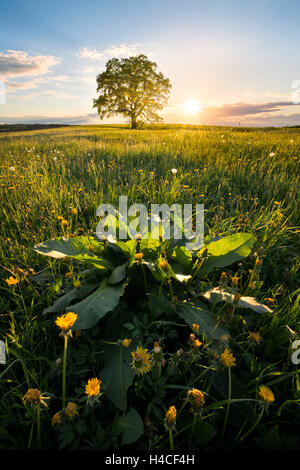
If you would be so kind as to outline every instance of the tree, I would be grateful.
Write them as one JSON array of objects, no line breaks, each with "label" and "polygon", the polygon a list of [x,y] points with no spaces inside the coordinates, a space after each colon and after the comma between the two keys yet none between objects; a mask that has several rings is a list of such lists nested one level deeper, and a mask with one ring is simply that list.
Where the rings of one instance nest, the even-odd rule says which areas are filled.
[{"label": "tree", "polygon": [[162,73],[157,71],[157,64],[148,60],[147,56],[141,54],[139,55],[123,59],[113,58],[107,62],[105,71],[97,76],[97,91],[100,95],[94,102],[93,107],[97,108],[99,114],[101,119],[115,115],[120,114],[129,119],[132,129],[136,129],[145,122],[158,122],[163,119],[156,113],[163,108],[167,101],[171,87],[170,81]]}]

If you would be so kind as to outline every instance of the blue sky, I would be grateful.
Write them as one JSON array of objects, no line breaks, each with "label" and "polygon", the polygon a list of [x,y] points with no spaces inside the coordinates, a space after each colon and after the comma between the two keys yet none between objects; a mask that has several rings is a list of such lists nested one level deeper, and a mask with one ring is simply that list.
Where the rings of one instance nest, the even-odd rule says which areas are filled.
[{"label": "blue sky", "polygon": [[[246,125],[277,125],[300,124],[300,109],[297,103],[300,96],[300,43],[299,24],[300,2],[292,0],[228,1],[164,0],[72,1],[66,0],[46,2],[31,0],[23,1],[11,0],[1,4],[0,29],[0,79],[6,88],[6,104],[0,104],[0,123],[29,122],[100,123],[91,102],[96,96],[96,75],[104,70],[106,61],[112,57],[124,57],[142,52],[157,62],[159,69],[169,77],[173,86],[168,105],[162,114],[165,122],[184,123]],[[184,104],[191,100],[199,105],[192,110]],[[120,118],[114,117],[109,122],[121,122]]]}]

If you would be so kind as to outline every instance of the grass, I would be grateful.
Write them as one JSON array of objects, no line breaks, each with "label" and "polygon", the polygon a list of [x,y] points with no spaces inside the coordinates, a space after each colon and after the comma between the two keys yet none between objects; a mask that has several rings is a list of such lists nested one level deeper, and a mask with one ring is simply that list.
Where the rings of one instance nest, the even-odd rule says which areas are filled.
[{"label": "grass", "polygon": [[[31,250],[35,243],[61,235],[83,234],[96,227],[96,209],[102,202],[109,202],[117,207],[119,195],[128,195],[128,205],[135,203],[205,203],[205,233],[213,235],[243,231],[252,232],[256,238],[255,249],[263,259],[260,276],[252,295],[267,303],[266,298],[274,299],[272,315],[258,317],[255,329],[262,328],[264,341],[261,347],[263,362],[263,375],[271,385],[280,386],[283,380],[291,403],[290,415],[274,415],[271,421],[272,426],[284,423],[284,433],[293,434],[292,429],[299,421],[300,384],[295,365],[288,369],[285,364],[293,329],[299,336],[299,196],[300,128],[255,129],[167,126],[148,127],[140,131],[131,131],[121,126],[80,126],[73,127],[0,134],[1,195],[0,270],[0,339],[5,340],[7,351],[7,365],[0,365],[0,448],[34,448],[32,410],[22,404],[22,396],[30,386],[56,395],[60,371],[58,365],[62,350],[52,317],[41,315],[42,310],[51,304],[54,297],[60,292],[66,268],[62,263],[41,257]],[[43,413],[42,433],[45,447],[54,448],[56,440],[50,427],[52,409]],[[96,371],[100,363],[89,359],[82,345],[79,377],[88,377]],[[33,273],[39,273],[40,279],[47,281],[45,289],[34,280]],[[6,281],[11,275],[21,281],[15,286],[8,286]],[[62,228],[57,216],[63,216],[69,223],[68,227]],[[77,388],[76,370],[70,369],[71,381]],[[171,172],[172,167],[178,170],[175,178]],[[248,431],[240,427],[240,435]],[[72,214],[72,209],[77,209],[77,214]]]}]

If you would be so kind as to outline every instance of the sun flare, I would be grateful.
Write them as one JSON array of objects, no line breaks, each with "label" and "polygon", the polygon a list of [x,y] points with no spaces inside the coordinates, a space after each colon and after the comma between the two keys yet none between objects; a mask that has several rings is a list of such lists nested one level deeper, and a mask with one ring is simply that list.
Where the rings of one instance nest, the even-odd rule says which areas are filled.
[{"label": "sun flare", "polygon": [[184,106],[184,110],[189,114],[194,114],[200,111],[201,111],[201,107],[198,101],[194,99],[190,99],[185,102],[183,106]]}]

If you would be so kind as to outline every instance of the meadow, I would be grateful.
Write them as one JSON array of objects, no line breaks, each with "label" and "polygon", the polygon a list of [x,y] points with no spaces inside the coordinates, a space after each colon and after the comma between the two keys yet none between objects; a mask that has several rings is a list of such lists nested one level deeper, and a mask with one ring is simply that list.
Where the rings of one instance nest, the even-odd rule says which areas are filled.
[{"label": "meadow", "polygon": [[[183,126],[148,126],[134,132],[122,126],[82,126],[0,134],[0,338],[6,345],[6,364],[0,364],[0,449],[168,449],[170,447],[178,450],[226,448],[295,449],[300,447],[300,366],[291,361],[292,343],[300,337],[300,311],[299,310],[299,164],[300,163],[300,128],[264,129]],[[185,255],[183,272],[193,276],[186,284],[166,275],[168,262],[172,266],[174,251],[162,243],[154,248],[161,275],[152,279],[144,274],[144,285],[134,270],[147,261],[147,250],[132,244],[127,268],[131,273],[123,286],[120,302],[92,328],[81,328],[67,336],[66,356],[56,317],[74,304],[74,292],[94,270],[82,268],[78,257],[67,256],[64,259],[43,256],[32,249],[36,244],[61,236],[74,240],[90,236],[97,224],[96,209],[103,202],[118,206],[119,195],[128,195],[128,203],[203,203],[205,208],[205,234],[207,243],[235,234],[251,234],[253,242],[247,253],[198,276],[205,254]],[[196,321],[186,323],[174,315],[177,301],[181,306],[215,286],[227,287],[238,302],[210,303],[202,295],[201,308],[209,308],[226,333],[210,337]],[[267,307],[261,313],[238,305],[240,296],[251,296]],[[51,311],[52,304],[70,291],[69,303]],[[105,256],[98,247],[89,244],[89,255]],[[126,374],[111,389],[113,375]],[[38,389],[42,395],[26,395],[27,391]],[[180,250],[175,253],[180,264]]]}]

